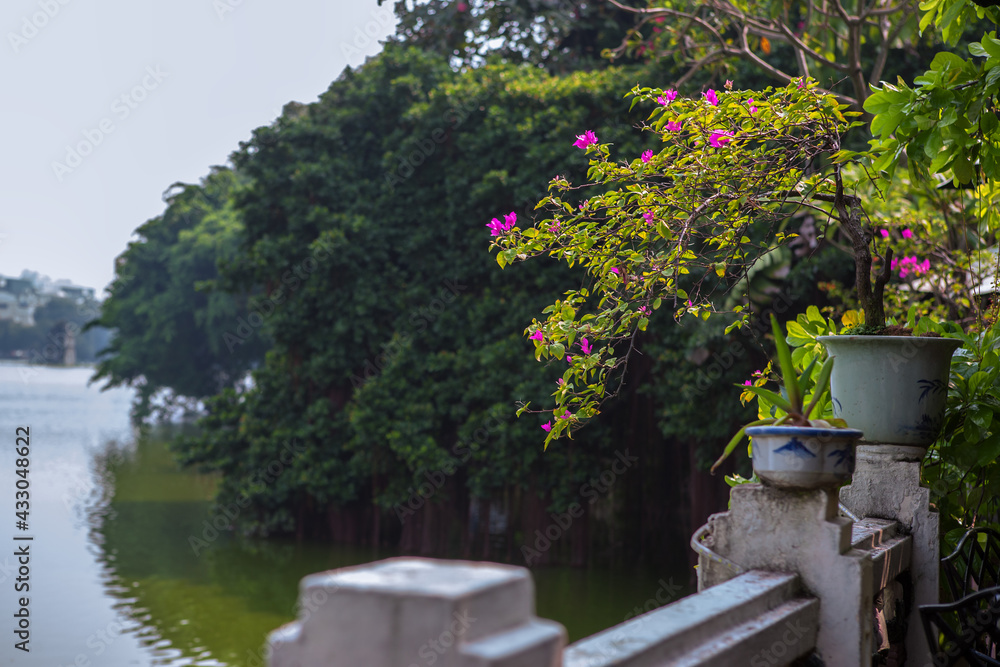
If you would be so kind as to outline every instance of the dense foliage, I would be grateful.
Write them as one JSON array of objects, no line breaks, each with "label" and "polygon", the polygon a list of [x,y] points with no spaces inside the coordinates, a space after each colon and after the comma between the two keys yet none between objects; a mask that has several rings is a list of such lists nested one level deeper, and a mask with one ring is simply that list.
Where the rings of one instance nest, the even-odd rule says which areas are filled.
[{"label": "dense foliage", "polygon": [[[180,446],[184,460],[224,472],[223,500],[250,496],[261,530],[332,531],[340,511],[353,508],[399,518],[384,530],[397,533],[425,503],[424,494],[465,522],[473,499],[496,499],[512,510],[537,495],[558,511],[578,499],[580,486],[603,471],[627,445],[606,437],[614,418],[583,440],[542,454],[535,438],[540,421],[513,419],[513,401],[546,395],[562,370],[540,373],[526,352],[522,324],[544,305],[544,294],[574,275],[556,266],[530,267],[500,275],[480,247],[489,236],[483,212],[513,210],[525,218],[540,195],[539,186],[557,173],[579,177],[585,168],[571,142],[580,125],[601,124],[622,149],[639,152],[641,136],[626,120],[628,109],[619,92],[620,80],[640,75],[617,68],[556,78],[534,68],[496,64],[457,74],[433,55],[391,46],[377,60],[335,82],[318,103],[288,111],[275,126],[259,129],[234,157],[237,170],[251,180],[237,203],[244,225],[241,264],[226,269],[226,281],[247,290],[262,284],[275,307],[263,325],[274,343],[248,391],[228,390],[210,402],[205,434]],[[260,483],[259,473],[277,461],[273,483]],[[298,454],[281,461],[281,451],[291,446]]]},{"label": "dense foliage", "polygon": [[105,380],[105,386],[130,386],[139,389],[134,413],[139,418],[149,415],[155,397],[164,399],[166,406],[181,398],[203,399],[239,382],[251,366],[261,358],[267,343],[263,335],[242,334],[249,311],[246,297],[208,290],[219,277],[218,263],[236,261],[242,225],[234,211],[232,199],[239,177],[228,168],[217,168],[198,185],[177,184],[166,194],[167,211],[136,229],[137,237],[116,261],[116,276],[96,324],[117,330],[93,380]]}]

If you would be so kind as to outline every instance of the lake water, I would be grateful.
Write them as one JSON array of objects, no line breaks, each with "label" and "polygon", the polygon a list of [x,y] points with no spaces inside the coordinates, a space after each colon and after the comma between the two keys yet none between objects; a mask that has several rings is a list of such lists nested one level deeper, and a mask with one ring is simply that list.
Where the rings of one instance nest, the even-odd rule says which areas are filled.
[{"label": "lake water", "polygon": [[[160,437],[139,438],[129,424],[130,390],[102,392],[87,384],[91,370],[30,367],[0,362],[0,518],[0,620],[0,664],[48,667],[208,666],[259,667],[268,632],[293,619],[298,582],[306,574],[375,560],[392,554],[320,544],[277,540],[244,540],[225,532],[196,554],[188,539],[203,533],[216,483],[215,478],[178,469]],[[665,573],[553,567],[535,570],[539,616],[563,622],[574,640],[621,622],[638,606],[648,608],[680,594],[675,584],[686,584],[686,577]],[[15,430],[19,427],[30,428],[28,529],[18,529],[15,502],[18,459]],[[15,649],[20,597],[28,597],[29,653]],[[21,581],[15,551],[28,545],[28,581]],[[27,583],[31,590],[17,593],[14,587]]]}]

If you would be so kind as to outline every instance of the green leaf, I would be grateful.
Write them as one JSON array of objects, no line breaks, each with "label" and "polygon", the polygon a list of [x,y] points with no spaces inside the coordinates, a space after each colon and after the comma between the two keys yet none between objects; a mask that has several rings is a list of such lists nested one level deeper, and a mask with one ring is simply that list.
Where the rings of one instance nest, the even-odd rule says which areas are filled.
[{"label": "green leaf", "polygon": [[816,389],[812,400],[805,410],[803,415],[808,419],[816,406],[820,404],[821,400],[828,390],[834,359],[832,356],[826,360],[821,368],[819,376],[816,382]]},{"label": "green leaf", "polygon": [[936,54],[932,60],[930,68],[934,70],[957,69],[962,69],[966,61],[959,56],[953,53],[945,51],[941,51]]},{"label": "green leaf", "polygon": [[799,412],[793,408],[788,400],[779,394],[763,387],[736,385],[745,391],[750,392],[761,398],[787,413]]},{"label": "green leaf", "polygon": [[785,388],[789,396],[789,403],[794,407],[796,412],[801,412],[802,398],[798,390],[798,385],[794,367],[789,349],[777,320],[772,312],[771,316],[772,332],[775,337],[779,363]]},{"label": "green leaf", "polygon": [[805,344],[814,342],[814,337],[809,334],[799,323],[792,321],[786,324],[788,335],[788,342],[797,347]]},{"label": "green leaf", "polygon": [[976,174],[973,166],[968,157],[961,155],[952,163],[952,169],[956,180],[961,184],[970,183],[974,181]]},{"label": "green leaf", "polygon": [[733,437],[726,446],[722,454],[712,466],[710,470],[712,474],[736,448],[745,436],[746,427],[771,424],[775,423],[774,419],[765,419],[752,422],[742,427]]},{"label": "green leaf", "polygon": [[978,444],[977,449],[978,457],[975,464],[981,466],[996,461],[1000,456],[1000,431],[992,434]]}]

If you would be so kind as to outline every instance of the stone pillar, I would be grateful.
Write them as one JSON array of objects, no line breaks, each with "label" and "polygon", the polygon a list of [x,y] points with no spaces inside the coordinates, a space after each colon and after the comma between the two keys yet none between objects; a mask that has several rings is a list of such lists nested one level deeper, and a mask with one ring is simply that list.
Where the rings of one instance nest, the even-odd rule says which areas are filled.
[{"label": "stone pillar", "polygon": [[[872,644],[872,563],[866,551],[851,548],[851,520],[839,516],[837,491],[833,490],[796,491],[779,489],[759,484],[745,484],[732,488],[730,511],[710,516],[708,524],[709,540],[706,546],[743,570],[766,570],[798,573],[806,592],[819,598],[819,627],[815,650],[827,665],[867,666],[871,664]],[[737,576],[738,572],[728,565],[700,554],[698,579],[699,591]]]},{"label": "stone pillar", "polygon": [[71,326],[67,325],[65,328],[65,333],[64,356],[63,362],[65,366],[76,366],[76,348],[75,331]]},{"label": "stone pillar", "polygon": [[896,521],[912,537],[911,575],[914,588],[914,601],[908,621],[906,647],[908,664],[931,664],[931,657],[923,632],[917,606],[925,604],[936,604],[939,600],[939,514],[930,508],[930,490],[921,486],[921,462],[926,450],[922,448],[890,445],[858,445],[856,456],[856,466],[851,485],[841,489],[841,500],[848,509],[861,516],[882,518]]},{"label": "stone pillar", "polygon": [[279,629],[270,635],[270,667],[421,667],[432,664],[442,667],[560,667],[567,634],[561,625],[534,617],[534,585],[528,569],[494,564],[407,558],[398,558],[304,577],[300,585],[300,619]]}]

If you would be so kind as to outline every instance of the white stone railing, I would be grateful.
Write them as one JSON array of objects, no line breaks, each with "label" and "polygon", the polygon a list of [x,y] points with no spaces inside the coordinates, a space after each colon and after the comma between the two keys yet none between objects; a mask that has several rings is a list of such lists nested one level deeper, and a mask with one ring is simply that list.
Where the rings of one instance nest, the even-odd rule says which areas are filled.
[{"label": "white stone railing", "polygon": [[[827,666],[869,666],[879,637],[892,619],[892,609],[874,606],[875,594],[903,589],[892,582],[908,572],[913,592],[908,606],[915,617],[917,604],[937,602],[937,515],[929,510],[927,491],[919,487],[919,456],[908,448],[860,447],[853,485],[836,491],[787,492],[754,484],[733,488],[730,511],[714,515],[694,537],[699,553],[699,592],[568,646],[562,625],[535,617],[533,580],[528,570],[507,565],[401,558],[305,577],[300,588],[300,619],[274,632],[269,641],[271,667],[632,667],[747,665],[751,667],[787,665],[814,652]],[[912,616],[905,641],[909,665],[932,664],[918,623]],[[855,516],[866,517],[855,522],[837,512],[840,498]]]}]

